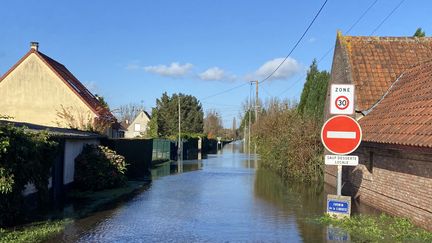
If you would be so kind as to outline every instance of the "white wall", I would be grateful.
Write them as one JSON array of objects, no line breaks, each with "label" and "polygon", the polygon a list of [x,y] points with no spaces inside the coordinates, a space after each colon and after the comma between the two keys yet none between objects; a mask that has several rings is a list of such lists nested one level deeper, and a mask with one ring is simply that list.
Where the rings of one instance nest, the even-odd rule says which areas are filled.
[{"label": "white wall", "polygon": [[99,144],[99,140],[93,139],[95,140],[66,140],[65,146],[64,161],[64,184],[68,184],[73,182],[74,180],[74,176],[75,158],[82,152],[84,145],[89,144]]},{"label": "white wall", "polygon": [[[74,182],[74,176],[75,158],[80,154],[83,149],[84,145],[89,144],[99,144],[99,140],[95,139],[93,140],[66,140],[65,146],[64,161],[64,173],[63,182],[65,185]],[[28,183],[25,187],[24,191],[21,193],[25,196],[37,192],[37,191],[33,183]],[[52,179],[50,176],[48,188],[52,188]]]}]

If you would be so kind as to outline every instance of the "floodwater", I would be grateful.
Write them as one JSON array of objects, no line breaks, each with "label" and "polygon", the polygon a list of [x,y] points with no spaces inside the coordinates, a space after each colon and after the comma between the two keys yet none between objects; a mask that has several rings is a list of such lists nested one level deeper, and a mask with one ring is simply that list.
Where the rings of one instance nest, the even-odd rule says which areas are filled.
[{"label": "floodwater", "polygon": [[[325,193],[322,185],[284,182],[271,172],[261,169],[256,169],[258,160],[241,152],[242,143],[236,142],[225,146],[223,150],[200,161],[185,161],[180,164],[164,164],[152,171],[153,181],[150,187],[129,201],[113,209],[99,212],[68,225],[63,233],[52,240],[57,242],[212,242],[327,242],[329,229],[316,223],[311,220],[323,214],[325,206]],[[350,236],[343,236],[344,240]]]}]

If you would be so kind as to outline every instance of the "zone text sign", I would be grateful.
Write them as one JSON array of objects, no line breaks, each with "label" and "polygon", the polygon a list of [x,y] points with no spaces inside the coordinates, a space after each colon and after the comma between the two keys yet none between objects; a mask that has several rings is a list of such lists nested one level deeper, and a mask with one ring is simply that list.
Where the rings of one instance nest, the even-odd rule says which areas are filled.
[{"label": "zone text sign", "polygon": [[331,85],[330,108],[330,113],[333,114],[341,114],[350,115],[354,113],[354,91],[355,87],[354,85],[340,84],[333,84]]}]

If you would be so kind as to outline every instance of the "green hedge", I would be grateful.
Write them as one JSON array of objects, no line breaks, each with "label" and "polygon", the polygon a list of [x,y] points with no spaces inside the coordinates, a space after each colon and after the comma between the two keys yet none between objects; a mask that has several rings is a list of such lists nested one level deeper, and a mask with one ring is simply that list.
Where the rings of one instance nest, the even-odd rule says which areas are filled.
[{"label": "green hedge", "polygon": [[127,178],[125,174],[126,170],[126,165],[125,158],[107,147],[96,145],[86,145],[83,149],[82,153],[75,159],[75,174],[74,179],[76,187],[82,190],[92,190],[94,191],[124,186],[127,182]]},{"label": "green hedge", "polygon": [[19,128],[7,123],[1,123],[0,126],[0,226],[9,225],[17,223],[22,219],[24,198],[22,194],[26,184],[33,183],[38,191],[38,205],[44,205],[48,200],[48,180],[50,176],[50,169],[53,165],[54,159],[57,154],[57,143],[50,140],[48,134],[44,132],[40,133],[34,133],[28,132],[23,128]]}]

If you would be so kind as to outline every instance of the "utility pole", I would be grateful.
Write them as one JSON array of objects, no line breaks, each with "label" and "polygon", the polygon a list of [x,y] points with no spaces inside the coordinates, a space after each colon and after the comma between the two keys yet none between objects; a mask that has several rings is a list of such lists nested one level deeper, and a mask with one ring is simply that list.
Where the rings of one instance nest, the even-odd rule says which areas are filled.
[{"label": "utility pole", "polygon": [[248,124],[249,122],[248,127],[248,153],[250,156],[250,146],[251,138],[250,140],[251,136],[251,94],[252,86],[252,82],[251,82],[249,98],[249,102],[248,117]]},{"label": "utility pole", "polygon": [[258,90],[259,82],[257,81],[255,81],[256,87],[255,103],[255,122],[259,121],[258,120],[258,104],[259,106],[258,101]]},{"label": "utility pole", "polygon": [[178,161],[182,160],[181,159],[181,148],[182,150],[181,141],[181,111],[180,98],[180,94],[179,92],[178,99]]},{"label": "utility pole", "polygon": [[[255,122],[257,125],[258,117],[258,87],[259,83],[257,79],[255,82],[256,86],[255,103]],[[254,146],[254,153],[256,156],[257,150],[257,145],[255,141]],[[255,126],[256,128],[258,127],[256,126]]]}]

